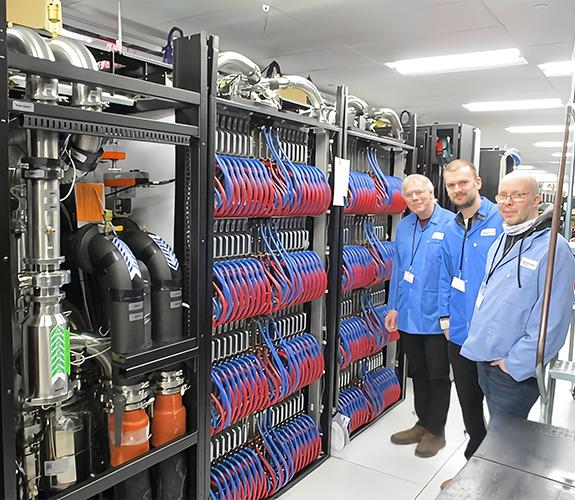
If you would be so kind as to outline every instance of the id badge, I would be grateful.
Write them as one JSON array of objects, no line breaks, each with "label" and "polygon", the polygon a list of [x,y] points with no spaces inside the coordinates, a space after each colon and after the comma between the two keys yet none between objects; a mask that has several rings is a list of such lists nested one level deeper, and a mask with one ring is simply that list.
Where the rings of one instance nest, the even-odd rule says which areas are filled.
[{"label": "id badge", "polygon": [[453,277],[451,284],[451,287],[464,293],[465,293],[465,281],[458,277]]},{"label": "id badge", "polygon": [[404,274],[403,279],[407,282],[411,284],[415,281],[414,280],[415,276],[409,271],[405,271]]}]

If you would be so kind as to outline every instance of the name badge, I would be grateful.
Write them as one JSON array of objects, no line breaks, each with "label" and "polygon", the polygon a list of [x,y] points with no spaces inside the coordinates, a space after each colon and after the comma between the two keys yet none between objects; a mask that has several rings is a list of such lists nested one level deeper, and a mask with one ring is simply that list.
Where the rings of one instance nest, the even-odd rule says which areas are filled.
[{"label": "name badge", "polygon": [[459,291],[464,292],[465,292],[465,281],[458,277],[453,277],[451,284],[451,287]]},{"label": "name badge", "polygon": [[484,297],[485,283],[482,283],[476,299],[475,306],[476,309],[479,309],[483,301]]},{"label": "name badge", "polygon": [[414,282],[414,276],[411,272],[407,271],[405,271],[404,274],[403,279],[407,282],[411,284]]},{"label": "name badge", "polygon": [[522,257],[522,258],[520,262],[520,266],[531,270],[536,270],[538,263],[537,261],[530,259],[526,257]]},{"label": "name badge", "polygon": [[485,228],[481,230],[480,234],[482,237],[485,236],[496,236],[496,228]]},{"label": "name badge", "polygon": [[441,240],[445,239],[444,238],[444,233],[442,232],[434,232],[432,235],[432,239]]}]

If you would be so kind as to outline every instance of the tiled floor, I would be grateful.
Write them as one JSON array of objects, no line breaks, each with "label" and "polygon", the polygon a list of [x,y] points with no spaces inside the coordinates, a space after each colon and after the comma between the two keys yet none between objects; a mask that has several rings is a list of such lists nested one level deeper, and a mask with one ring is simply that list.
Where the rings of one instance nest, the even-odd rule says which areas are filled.
[{"label": "tiled floor", "polygon": [[[397,500],[433,500],[438,495],[441,482],[454,476],[465,464],[463,452],[466,441],[461,414],[454,387],[452,389],[452,401],[446,431],[447,446],[433,458],[423,459],[414,456],[415,446],[397,446],[390,443],[389,437],[393,432],[409,427],[415,422],[411,390],[409,386],[406,400],[374,425],[351,442],[342,453],[334,456],[281,497],[282,500],[305,500],[314,498],[324,500],[369,500],[374,499]],[[575,427],[575,402],[571,397],[568,383],[562,382],[557,385],[556,402],[553,424],[565,427]],[[533,421],[538,419],[539,409],[537,404],[530,416]]]}]

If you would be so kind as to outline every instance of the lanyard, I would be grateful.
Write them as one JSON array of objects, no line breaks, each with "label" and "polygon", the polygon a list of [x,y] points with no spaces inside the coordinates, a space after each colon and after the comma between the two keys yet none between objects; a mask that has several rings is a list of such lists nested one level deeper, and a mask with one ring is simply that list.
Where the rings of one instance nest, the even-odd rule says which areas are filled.
[{"label": "lanyard", "polygon": [[465,248],[468,230],[468,228],[471,224],[471,219],[469,219],[464,232],[462,244],[460,254],[461,252],[459,268],[459,273],[461,277],[462,268],[464,257]]},{"label": "lanyard", "polygon": [[[423,237],[423,233],[426,231],[430,224],[430,221],[428,220],[425,227],[423,229],[420,236],[416,246],[415,245],[415,238],[416,233],[419,222],[419,218],[415,222],[412,240],[411,254],[411,258],[410,262],[409,269],[411,269],[415,256],[416,255],[420,245]],[[414,251],[414,245],[415,249]]]},{"label": "lanyard", "polygon": [[485,283],[486,285],[495,271],[501,264],[504,259],[515,245],[511,245],[506,251],[504,250],[502,255],[498,262],[495,265],[495,259],[503,241],[508,237],[506,235],[505,238],[501,238],[498,245],[491,263],[490,269],[487,275]]}]

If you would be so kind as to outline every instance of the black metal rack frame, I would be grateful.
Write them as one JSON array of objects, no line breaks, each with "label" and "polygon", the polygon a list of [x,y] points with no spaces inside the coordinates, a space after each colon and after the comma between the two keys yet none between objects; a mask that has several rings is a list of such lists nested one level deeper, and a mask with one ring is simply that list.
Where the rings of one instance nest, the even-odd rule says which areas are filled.
[{"label": "black metal rack frame", "polygon": [[[52,497],[76,499],[89,498],[182,451],[189,451],[192,472],[188,495],[193,498],[204,498],[209,478],[201,475],[205,469],[206,445],[209,441],[202,432],[209,400],[209,367],[204,362],[209,359],[209,339],[211,324],[211,302],[205,292],[211,282],[211,271],[208,265],[211,248],[205,216],[209,219],[212,207],[213,127],[210,122],[215,113],[211,92],[215,85],[214,61],[217,57],[217,39],[204,33],[176,41],[175,88],[126,77],[82,69],[69,65],[42,60],[7,51],[6,36],[6,1],[0,0],[0,71],[3,76],[0,85],[0,156],[3,165],[8,166],[9,124],[11,117],[17,117],[22,128],[43,129],[67,133],[74,132],[105,137],[176,145],[176,196],[174,230],[175,251],[184,270],[183,301],[194,306],[185,313],[184,325],[185,339],[173,345],[156,346],[145,352],[113,359],[114,367],[128,376],[135,376],[180,362],[187,362],[193,394],[191,407],[188,411],[188,434],[118,467],[109,469]],[[152,120],[103,112],[95,112],[63,106],[52,106],[8,98],[8,68],[38,75],[47,75],[67,81],[87,83],[104,88],[149,96],[165,102],[165,106],[177,109],[175,125]],[[0,498],[16,498],[14,418],[14,380],[15,366],[12,342],[12,301],[10,293],[1,293],[0,298],[0,433],[1,452],[0,473]],[[0,174],[0,278],[6,289],[11,285],[10,220],[8,168],[2,168]]]}]

